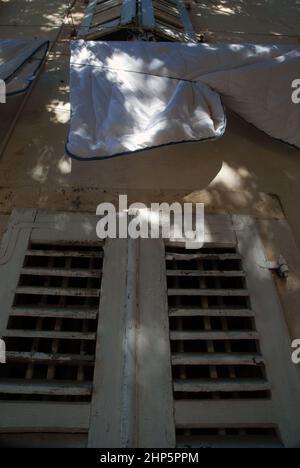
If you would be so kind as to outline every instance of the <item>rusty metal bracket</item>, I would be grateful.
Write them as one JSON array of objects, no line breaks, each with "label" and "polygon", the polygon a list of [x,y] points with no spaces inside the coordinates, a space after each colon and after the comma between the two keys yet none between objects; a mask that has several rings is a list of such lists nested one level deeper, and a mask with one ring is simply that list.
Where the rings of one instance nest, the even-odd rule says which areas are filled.
[{"label": "rusty metal bracket", "polygon": [[285,279],[287,279],[289,275],[289,269],[288,264],[284,257],[281,255],[280,257],[279,255],[278,261],[271,262],[267,262],[267,265],[268,269],[276,271],[279,277]]}]

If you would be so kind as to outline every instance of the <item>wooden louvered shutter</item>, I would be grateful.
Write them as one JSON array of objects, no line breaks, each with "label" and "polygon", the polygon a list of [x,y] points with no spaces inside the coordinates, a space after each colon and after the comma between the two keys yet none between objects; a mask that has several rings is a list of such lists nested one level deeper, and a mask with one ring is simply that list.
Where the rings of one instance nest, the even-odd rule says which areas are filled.
[{"label": "wooden louvered shutter", "polygon": [[[13,433],[19,434],[17,441],[26,440],[26,433],[62,433],[59,443],[86,445],[90,422],[90,414],[94,373],[100,298],[104,251],[103,245],[96,236],[96,216],[62,213],[50,214],[34,210],[15,211],[1,245],[0,266],[0,294],[1,300],[0,335],[5,340],[7,352],[7,363],[0,366],[0,439],[9,443]],[[50,436],[41,442],[48,444],[54,437]]]},{"label": "wooden louvered shutter", "polygon": [[0,334],[7,341],[8,363],[0,366],[0,439],[9,442],[15,433],[26,435],[33,432],[61,434],[60,443],[93,447],[278,446],[296,447],[300,445],[300,424],[298,416],[300,408],[298,368],[292,363],[289,335],[281,306],[254,219],[247,216],[206,216],[206,234],[204,248],[188,251],[183,244],[160,240],[108,240],[103,244],[96,237],[96,217],[87,214],[49,213],[31,210],[14,213],[1,246],[0,257],[0,295],[1,299]]},{"label": "wooden louvered shutter", "polygon": [[[184,244],[159,241],[142,241],[140,271],[140,293],[139,297],[141,341],[143,345],[139,351],[139,373],[136,380],[142,383],[139,408],[140,439],[142,446],[156,446],[163,437],[165,444],[196,447],[207,446],[300,446],[300,425],[298,417],[300,406],[298,369],[292,364],[289,335],[271,272],[268,269],[263,247],[253,218],[245,216],[206,216],[206,238],[204,248],[197,250],[186,250]],[[171,399],[174,410],[174,421],[170,415],[168,403]],[[169,347],[164,342],[168,335]]]}]

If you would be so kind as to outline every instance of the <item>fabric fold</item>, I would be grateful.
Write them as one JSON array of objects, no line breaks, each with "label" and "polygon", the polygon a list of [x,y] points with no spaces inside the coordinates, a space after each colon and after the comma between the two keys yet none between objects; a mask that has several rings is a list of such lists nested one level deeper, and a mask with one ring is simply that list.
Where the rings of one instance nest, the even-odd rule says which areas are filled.
[{"label": "fabric fold", "polygon": [[246,120],[271,136],[300,148],[300,106],[292,103],[292,83],[300,72],[300,48],[293,46],[273,46],[218,44],[198,44],[127,42],[95,42],[73,41],[71,48],[71,66],[70,89],[72,115],[66,151],[72,156],[83,160],[107,158],[155,147],[177,143],[213,140],[223,135],[226,127],[226,117],[223,103]]},{"label": "fabric fold", "polygon": [[6,96],[11,96],[25,91],[28,89],[35,78],[36,74],[40,67],[49,48],[49,41],[41,40],[0,39],[0,79],[4,81],[6,85]]}]

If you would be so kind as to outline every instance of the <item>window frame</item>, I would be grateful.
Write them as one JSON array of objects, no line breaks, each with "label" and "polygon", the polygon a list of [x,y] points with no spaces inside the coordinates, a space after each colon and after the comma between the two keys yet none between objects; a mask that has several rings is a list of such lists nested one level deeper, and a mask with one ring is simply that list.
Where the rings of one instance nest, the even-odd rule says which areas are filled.
[{"label": "window frame", "polygon": [[[14,210],[1,243],[0,252],[0,291],[1,303],[0,326],[0,336],[5,336],[6,329],[24,261],[26,251],[30,242],[76,242],[81,241],[86,244],[90,243],[102,245],[96,235],[96,226],[97,218],[89,214],[65,213],[61,212],[55,213],[50,213],[40,210],[26,209],[24,210]],[[0,433],[26,433],[43,432],[74,433],[88,433],[90,424],[90,413],[91,403],[45,402],[16,402],[2,400],[0,404],[1,421],[0,426]],[[36,417],[32,418],[33,410]]]},{"label": "window frame", "polygon": [[[0,402],[1,423],[0,432],[89,432],[88,447],[141,447],[146,448],[175,446],[175,427],[209,428],[216,427],[278,427],[281,439],[286,447],[300,446],[300,420],[296,417],[300,410],[299,371],[292,362],[289,333],[273,276],[269,269],[264,247],[254,218],[246,215],[205,215],[205,246],[235,247],[242,256],[249,291],[257,327],[261,335],[260,343],[272,389],[272,398],[268,401],[263,400],[197,401],[173,401],[165,255],[164,241],[152,239],[114,239],[105,241],[103,272],[99,310],[98,333],[92,402],[75,404],[55,403],[34,403],[35,418],[31,418],[33,402]],[[30,241],[66,241],[100,242],[96,234],[97,217],[91,214],[79,213],[53,213],[37,210],[15,210],[0,247],[0,295],[1,299],[0,336],[4,334],[27,247]],[[269,328],[272,322],[272,334]]]}]

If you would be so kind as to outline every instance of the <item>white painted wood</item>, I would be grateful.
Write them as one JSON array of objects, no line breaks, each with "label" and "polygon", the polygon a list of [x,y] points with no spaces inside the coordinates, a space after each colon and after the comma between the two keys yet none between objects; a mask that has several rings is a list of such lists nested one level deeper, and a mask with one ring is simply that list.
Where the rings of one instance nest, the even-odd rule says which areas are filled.
[{"label": "white painted wood", "polygon": [[244,297],[249,296],[249,292],[245,289],[239,290],[241,289],[205,289],[207,288],[199,289],[191,289],[193,288],[185,289],[174,288],[172,289],[168,289],[168,295],[171,296],[213,296],[236,297]]},{"label": "white painted wood", "polygon": [[111,21],[105,23],[105,27],[96,26],[91,28],[85,38],[85,40],[96,40],[94,41],[101,39],[102,36],[113,33],[114,32],[119,30],[120,21],[120,17],[115,20]]},{"label": "white painted wood", "polygon": [[13,307],[9,315],[14,316],[41,317],[41,315],[44,317],[60,318],[79,319],[96,319],[98,314],[98,309],[81,309],[73,308],[75,309],[53,308],[47,307],[43,308],[17,307]]},{"label": "white painted wood", "polygon": [[299,249],[297,245],[292,231],[286,219],[267,219],[269,220],[258,220],[258,226],[266,246],[266,253],[269,260],[277,260],[281,255],[286,259],[289,269],[289,277],[284,281],[276,275],[272,275],[282,304],[283,310],[292,339],[298,339],[300,336],[300,324],[299,315],[300,293],[299,285],[300,271],[300,258]]},{"label": "white painted wood", "polygon": [[[102,254],[101,252],[93,251],[84,251],[69,250],[65,251],[61,250],[29,250],[31,249],[27,250],[26,255],[31,256],[54,257],[64,257],[87,258],[102,258]],[[66,233],[63,237],[62,242],[66,237]],[[33,235],[31,238],[32,242],[33,240]],[[49,237],[49,230],[48,232],[48,239]]]},{"label": "white painted wood", "polygon": [[256,353],[251,354],[243,353],[178,353],[174,353],[172,356],[172,364],[175,365],[243,365],[256,366],[264,364],[264,360],[260,354]]},{"label": "white painted wood", "polygon": [[287,447],[300,447],[300,382],[298,370],[291,360],[291,344],[286,323],[271,273],[264,266],[266,262],[263,246],[258,234],[256,225],[254,220],[247,216],[233,216],[234,227],[237,235],[239,252],[243,255],[243,266],[247,275],[247,285],[250,292],[252,305],[256,312],[256,324],[261,336],[261,350],[266,362],[267,376],[271,384],[272,402],[274,414],[284,443]]},{"label": "white painted wood", "polygon": [[23,432],[87,432],[89,427],[89,422],[90,404],[86,403],[56,403],[58,402],[44,403],[14,402],[0,401],[0,433]]},{"label": "white painted wood", "polygon": [[136,389],[137,378],[136,374],[137,362],[136,352],[137,338],[137,318],[138,306],[137,302],[138,286],[138,277],[139,245],[139,240],[128,239],[128,246],[127,276],[126,281],[126,302],[124,318],[123,343],[123,364],[122,387],[122,397],[121,432],[120,447],[132,448],[136,446],[136,420],[137,416],[136,411]]},{"label": "white painted wood", "polygon": [[58,433],[60,432],[52,433],[36,433],[10,433],[0,434],[0,438],[1,448],[16,449],[36,449],[34,448],[41,449],[71,449],[86,448],[87,444],[87,434],[78,432],[76,433]]},{"label": "white painted wood", "polygon": [[69,382],[59,381],[59,383],[33,381],[28,381],[28,383],[24,384],[24,380],[8,380],[8,379],[4,382],[0,381],[0,393],[8,394],[25,395],[41,395],[70,396],[90,396],[92,389],[92,385],[88,383],[78,383],[74,384]]},{"label": "white painted wood", "polygon": [[214,309],[192,308],[169,308],[169,316],[172,317],[182,316],[193,317],[197,316],[202,317],[207,317],[205,316],[214,317],[250,317],[254,316],[254,311],[249,309]]},{"label": "white painted wood", "polygon": [[88,33],[97,4],[97,0],[90,0],[89,4],[85,12],[85,14],[78,32],[78,38],[84,38],[84,36]]},{"label": "white painted wood", "polygon": [[79,340],[96,340],[96,333],[90,332],[73,332],[55,331],[31,330],[7,329],[4,334],[7,337],[16,337],[23,338],[21,337],[33,338],[56,339]]},{"label": "white painted wood", "polygon": [[[97,216],[87,213],[54,212],[50,212],[42,210],[38,210],[36,218],[36,224],[32,232],[31,237],[32,242],[37,243],[43,243],[45,242],[51,244],[63,243],[65,241],[67,245],[78,245],[82,242],[95,244],[91,246],[91,251],[96,250],[101,244],[96,232],[96,226],[99,219]],[[51,232],[50,240],[49,237],[49,232]],[[99,255],[98,251],[95,255]]]},{"label": "white painted wood", "polygon": [[121,17],[121,24],[124,25],[128,24],[133,21],[136,15],[136,12],[137,4],[136,0],[123,0],[122,12]]},{"label": "white painted wood", "polygon": [[176,0],[178,6],[178,10],[181,16],[181,19],[185,29],[185,33],[188,38],[189,43],[190,42],[197,43],[197,37],[195,33],[190,19],[189,14],[185,6],[185,4],[183,0]]},{"label": "white painted wood", "polygon": [[35,219],[37,214],[36,210],[15,210],[12,215],[6,232],[1,243],[0,254],[0,296],[1,300],[0,319],[0,337],[4,336],[10,311],[14,298],[14,292],[17,286],[19,280],[20,270],[22,268],[24,259],[24,253],[28,246],[29,241]]},{"label": "white painted wood", "polygon": [[[75,246],[87,241],[92,243],[91,249],[92,255],[100,257],[98,249],[102,244],[97,238],[95,227],[97,220],[96,216],[65,213],[51,214],[43,211],[29,210],[20,210],[13,213],[6,234],[3,239],[0,250],[0,296],[1,300],[0,323],[0,336],[9,336],[22,337],[27,336],[51,338],[82,339],[92,340],[96,338],[96,333],[28,330],[6,330],[9,315],[20,316],[33,316],[77,318],[83,318],[96,319],[98,311],[92,310],[75,309],[69,310],[47,307],[34,309],[29,307],[12,307],[15,293],[18,289],[18,283],[26,252],[30,254],[29,241],[54,244],[64,242],[68,245],[74,244],[74,252],[67,252],[65,256],[76,255]],[[0,402],[0,431],[33,431],[37,430],[52,431],[87,431],[89,424],[89,414],[90,404],[56,403],[43,404],[36,401],[30,402],[8,401],[4,403]],[[92,384],[83,382],[77,383],[71,382],[29,381],[24,386],[24,381],[2,380],[0,386],[0,392],[8,394],[65,395],[90,396],[92,389]],[[37,360],[47,358],[40,353],[35,356]],[[24,353],[21,359],[30,360],[29,354]],[[20,359],[15,352],[11,359]],[[30,292],[50,292],[45,289]],[[76,359],[76,356],[65,356],[65,358]],[[19,292],[25,292],[20,287]],[[40,254],[34,250],[33,254]],[[58,355],[57,360],[62,362]]]},{"label": "white painted wood", "polygon": [[94,384],[91,411],[91,416],[89,436],[89,447],[96,448],[116,448],[121,447],[121,424],[123,408],[123,397],[124,343],[124,320],[126,308],[128,252],[128,244],[126,239],[122,240],[107,240],[104,249],[104,261],[99,314],[98,337],[96,352],[96,362],[94,376]]},{"label": "white painted wood", "polygon": [[16,288],[15,292],[16,294],[31,295],[36,295],[43,296],[41,295],[60,296],[83,297],[98,297],[100,293],[100,289],[73,288],[66,288],[44,287],[37,287],[21,286]]},{"label": "white painted wood", "polygon": [[230,215],[220,214],[211,215],[209,214],[205,214],[205,235],[204,244],[207,244],[211,247],[216,247],[220,245],[227,248],[234,247],[236,246],[236,236],[232,224],[232,220]]},{"label": "white painted wood", "polygon": [[[213,215],[205,214],[204,235],[204,247],[211,247],[236,248],[236,238],[234,230],[233,230],[231,217],[228,215]],[[166,246],[177,247],[186,247],[185,239],[178,240],[166,241]]]},{"label": "white painted wood", "polygon": [[198,253],[167,253],[166,256],[166,260],[188,261],[195,260],[241,260],[241,256],[238,254],[233,254],[229,253],[225,254],[218,254]]},{"label": "white painted wood", "polygon": [[14,317],[21,317],[25,316],[28,317],[39,317],[43,314],[43,317],[52,317],[76,319],[95,320],[98,314],[98,309],[80,309],[78,308],[70,309],[50,307],[34,307],[36,308],[28,307],[13,307],[11,310],[10,315]]},{"label": "white painted wood", "polygon": [[[143,247],[140,253],[140,263],[133,268],[134,248],[128,259],[128,244],[126,240],[107,242],[102,287],[96,363],[89,443],[90,447],[123,447],[132,444],[148,447],[164,438],[167,446],[174,446],[174,426],[172,422],[170,379],[170,355],[168,334],[165,279],[162,275],[165,260],[161,241],[151,241],[151,246]],[[291,350],[288,332],[271,274],[265,267],[266,260],[253,218],[235,215],[232,222],[226,218],[227,233],[224,245],[238,245],[239,254],[226,254],[242,260],[247,279],[247,285],[252,307],[244,310],[173,308],[169,311],[171,316],[251,316],[255,313],[257,331],[213,332],[209,331],[197,332],[190,330],[171,333],[171,339],[252,339],[260,339],[262,352],[266,365],[268,382],[251,380],[251,385],[255,384],[255,390],[271,388],[272,400],[206,401],[175,401],[175,423],[180,427],[233,427],[237,426],[252,427],[278,426],[285,445],[295,447],[300,445],[300,411],[299,372],[291,361]],[[70,214],[48,215],[44,212],[27,211],[14,214],[2,243],[0,253],[0,295],[1,299],[0,330],[5,330],[24,257],[30,237],[36,242],[55,241],[74,242],[79,238],[97,243],[95,217],[85,214],[84,223],[78,214],[75,220]],[[35,402],[0,403],[0,430],[40,430],[85,430],[89,427],[88,416],[90,404],[83,405],[82,413],[74,409],[74,417],[69,410],[77,405],[67,404],[50,406]],[[175,389],[181,391],[205,391],[217,383],[192,382],[188,390],[184,382],[175,382]],[[61,312],[55,308],[45,308],[45,316],[59,317]],[[24,308],[19,310],[15,308],[11,314],[35,314],[34,309]],[[95,319],[95,311],[78,310],[82,317],[86,314]],[[187,356],[189,363],[204,362],[200,357]],[[220,382],[228,390],[237,382]],[[135,282],[135,275],[140,267],[139,282]],[[27,331],[9,331],[23,336]],[[76,310],[65,312],[75,318]],[[221,236],[221,222],[215,230]],[[139,302],[139,311],[135,317],[137,298]],[[132,330],[136,316],[138,329]],[[250,381],[242,382],[249,390]],[[210,247],[217,239],[212,235]],[[131,348],[132,354],[130,361],[127,356]],[[160,353],[165,345],[166,355]],[[176,355],[177,363],[183,358]],[[241,390],[241,379],[237,383]],[[34,407],[35,418],[31,418]],[[149,241],[141,241],[141,246]],[[133,370],[134,363],[139,366]]]},{"label": "white painted wood", "polygon": [[195,380],[190,379],[186,380],[174,380],[173,386],[175,392],[220,392],[240,392],[244,391],[249,392],[262,391],[266,391],[270,389],[270,383],[264,380],[254,379],[218,379],[214,381],[214,379],[206,380],[208,379]]},{"label": "white painted wood", "polygon": [[214,271],[203,270],[167,270],[167,276],[199,277],[245,277],[245,273],[241,271],[223,271],[223,272],[218,270]]},{"label": "white painted wood", "polygon": [[94,355],[68,354],[32,352],[24,352],[6,351],[6,357],[10,362],[14,361],[19,362],[54,362],[60,364],[64,364],[75,365],[81,362],[93,364],[94,360]]},{"label": "white painted wood", "polygon": [[242,331],[194,331],[190,330],[188,331],[171,331],[170,336],[171,340],[255,340],[259,339],[259,335],[257,332],[240,330]]},{"label": "white painted wood", "polygon": [[[112,0],[99,3],[97,0],[91,0],[87,8],[78,33],[78,38],[91,39],[98,39],[102,36],[109,34],[119,29],[120,26],[124,26],[128,24],[133,24],[136,16],[136,0]],[[115,16],[119,16],[115,19],[111,19]]]},{"label": "white painted wood", "polygon": [[204,401],[199,400],[197,401],[179,400],[175,402],[175,422],[177,427],[182,428],[196,428],[249,427],[272,427],[276,425],[276,417],[273,411],[273,406],[271,402],[267,400],[232,400],[226,401],[222,400]]},{"label": "white painted wood", "polygon": [[96,270],[76,269],[54,268],[53,269],[47,268],[31,268],[25,267],[27,268],[22,268],[20,273],[23,275],[44,276],[70,277],[81,278],[100,278],[102,274],[102,270]]},{"label": "white painted wood", "polygon": [[95,15],[97,15],[97,16],[107,10],[111,9],[111,7],[114,7],[119,5],[122,4],[122,0],[101,0],[103,1],[98,1],[97,6],[95,11]]},{"label": "white painted wood", "polygon": [[[232,223],[232,229],[235,234],[238,251],[237,260],[240,253],[246,275],[246,281],[251,301],[251,308],[244,310],[228,311],[220,309],[215,311],[192,308],[172,308],[169,312],[170,316],[241,316],[255,316],[257,330],[252,336],[246,332],[234,332],[244,340],[248,334],[249,339],[259,339],[261,344],[262,352],[266,364],[268,381],[220,381],[216,382],[206,381],[174,381],[174,387],[175,391],[209,391],[213,388],[220,391],[235,390],[239,387],[249,391],[253,384],[259,390],[271,389],[272,397],[271,401],[247,400],[233,401],[191,401],[181,400],[175,401],[175,422],[178,427],[186,428],[197,427],[264,427],[269,424],[278,427],[285,445],[295,447],[300,445],[300,426],[297,414],[300,414],[299,397],[299,377],[297,368],[291,362],[291,349],[286,325],[271,274],[266,267],[267,264],[262,245],[253,219],[246,216],[233,216]],[[173,363],[204,364],[205,360],[212,364],[213,359],[209,355],[206,357],[177,355],[172,357]],[[171,339],[201,339],[201,332],[196,333],[191,330],[182,332],[171,332]],[[189,260],[187,254],[168,254],[166,259]],[[214,364],[222,360],[216,357]],[[242,337],[240,333],[247,334]],[[188,436],[186,443],[190,441]]]},{"label": "white painted wood", "polygon": [[[136,0],[110,1],[100,3],[95,0],[91,0],[86,11],[78,33],[79,38],[89,39],[93,38],[98,39],[102,36],[120,28],[118,26],[126,26],[134,28],[138,28],[142,31],[151,31],[160,32],[162,36],[166,36],[168,39],[173,38],[174,41],[197,42],[197,37],[192,28],[188,13],[183,3],[179,2],[173,5],[172,9],[173,15],[169,15],[165,13],[160,9],[155,8],[155,15],[153,2],[149,0],[141,0],[137,3]],[[118,15],[118,18],[113,22],[108,19]],[[174,17],[174,11],[177,13]],[[168,7],[164,10],[168,11]],[[167,26],[163,26],[165,22]]]},{"label": "white painted wood", "polygon": [[162,241],[150,240],[141,239],[139,283],[139,314],[137,365],[138,369],[137,380],[138,430],[138,446],[145,448],[166,448],[175,446],[172,399],[172,381],[170,359],[168,313],[166,277],[164,255],[164,245]]},{"label": "white painted wood", "polygon": [[231,436],[226,435],[198,436],[182,436],[178,437],[177,448],[185,449],[189,448],[199,449],[203,448],[234,449],[247,449],[252,448],[256,449],[277,448],[283,448],[283,446],[275,435],[237,435],[239,434]]}]

